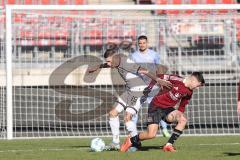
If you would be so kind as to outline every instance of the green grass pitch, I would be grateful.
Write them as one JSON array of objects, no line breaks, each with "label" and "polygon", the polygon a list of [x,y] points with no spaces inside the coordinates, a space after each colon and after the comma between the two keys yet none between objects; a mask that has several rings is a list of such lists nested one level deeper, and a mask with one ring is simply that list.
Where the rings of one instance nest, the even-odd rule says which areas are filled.
[{"label": "green grass pitch", "polygon": [[[45,139],[23,140],[9,140],[11,141],[3,140],[0,141],[0,159],[3,160],[240,160],[240,136],[201,136],[197,137],[182,137],[177,141],[175,145],[177,149],[177,153],[162,152],[161,147],[166,143],[167,139],[162,137],[153,139],[153,140],[144,141],[142,150],[132,153],[122,153],[115,151],[91,152],[89,147],[91,139],[82,138],[68,139]],[[106,144],[110,142],[110,138],[103,138]]]}]

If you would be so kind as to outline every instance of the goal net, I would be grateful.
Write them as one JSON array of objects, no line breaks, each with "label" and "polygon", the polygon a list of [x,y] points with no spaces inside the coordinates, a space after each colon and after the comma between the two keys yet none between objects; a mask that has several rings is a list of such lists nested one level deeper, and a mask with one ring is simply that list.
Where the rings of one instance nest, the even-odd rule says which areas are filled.
[{"label": "goal net", "polygon": [[[125,92],[125,85],[115,70],[105,69],[91,76],[85,74],[87,67],[104,62],[103,55],[104,51],[114,43],[118,46],[120,52],[128,55],[138,49],[137,42],[137,36],[146,35],[149,40],[148,46],[160,54],[161,63],[169,67],[168,73],[185,76],[194,71],[202,71],[206,80],[206,85],[195,92],[191,101],[186,110],[186,114],[188,118],[188,123],[184,134],[189,135],[220,134],[240,134],[239,126],[240,122],[237,112],[237,86],[240,75],[239,69],[240,61],[239,56],[240,15],[233,9],[203,10],[183,10],[184,5],[178,6],[177,11],[168,9],[166,4],[166,9],[154,7],[150,10],[136,9],[120,10],[115,7],[102,9],[88,9],[84,6],[78,8],[73,6],[61,6],[61,10],[51,6],[45,6],[41,8],[30,6],[8,6],[6,10],[6,25],[0,22],[0,54],[1,58],[0,101],[0,132],[1,138],[21,138],[91,136],[110,136],[111,132],[107,115],[114,103],[115,98]],[[139,112],[138,131],[146,129],[147,104],[143,106]],[[122,113],[120,117],[121,135],[127,134],[124,125]],[[0,21],[4,22],[5,15],[3,10]],[[130,45],[121,43],[128,41]],[[170,125],[169,130],[174,126]]]}]

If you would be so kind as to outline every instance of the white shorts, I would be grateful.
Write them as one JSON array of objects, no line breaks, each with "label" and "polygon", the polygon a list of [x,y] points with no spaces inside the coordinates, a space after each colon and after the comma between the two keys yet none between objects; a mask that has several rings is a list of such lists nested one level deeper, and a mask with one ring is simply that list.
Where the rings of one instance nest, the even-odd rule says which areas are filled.
[{"label": "white shorts", "polygon": [[119,96],[117,101],[116,101],[114,106],[118,113],[123,112],[121,111],[125,110],[133,115],[137,114],[142,104],[140,102],[140,97],[135,97],[126,92],[120,97]]},{"label": "white shorts", "polygon": [[[141,86],[132,88],[130,92],[126,92],[121,95],[116,102],[114,106],[118,113],[123,112],[121,111],[125,110],[133,115],[137,114],[142,105],[141,100],[140,102],[142,95],[143,97],[143,90],[148,86]],[[147,100],[145,100],[149,103],[151,102],[152,98],[153,97],[159,92],[160,88],[158,85],[154,85],[151,91]],[[140,94],[135,94],[138,93]],[[133,96],[136,95],[138,96]]]}]

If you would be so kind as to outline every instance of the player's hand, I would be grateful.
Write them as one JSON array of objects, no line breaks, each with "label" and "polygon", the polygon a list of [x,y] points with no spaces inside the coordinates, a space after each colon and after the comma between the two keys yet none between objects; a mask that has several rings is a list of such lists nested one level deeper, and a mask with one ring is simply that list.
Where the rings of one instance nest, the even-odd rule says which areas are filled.
[{"label": "player's hand", "polygon": [[99,66],[95,66],[91,67],[88,67],[87,72],[88,73],[92,73],[98,70],[99,68]]},{"label": "player's hand", "polygon": [[164,86],[165,87],[169,89],[173,88],[172,87],[172,83],[168,81],[158,78],[156,79],[157,83],[161,86],[162,90]]},{"label": "player's hand", "polygon": [[240,114],[240,101],[238,101],[237,106],[237,110],[239,116]]}]

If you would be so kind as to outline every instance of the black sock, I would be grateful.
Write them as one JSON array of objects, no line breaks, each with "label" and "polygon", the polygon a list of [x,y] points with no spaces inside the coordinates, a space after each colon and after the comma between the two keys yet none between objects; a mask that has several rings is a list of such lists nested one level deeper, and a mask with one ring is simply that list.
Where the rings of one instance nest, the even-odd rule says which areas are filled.
[{"label": "black sock", "polygon": [[139,137],[139,135],[137,135],[135,136],[130,138],[131,142],[133,147],[140,148],[141,147],[141,143]]},{"label": "black sock", "polygon": [[173,144],[179,137],[182,133],[183,132],[176,129],[175,128],[169,140],[168,139],[168,143],[169,143]]}]

